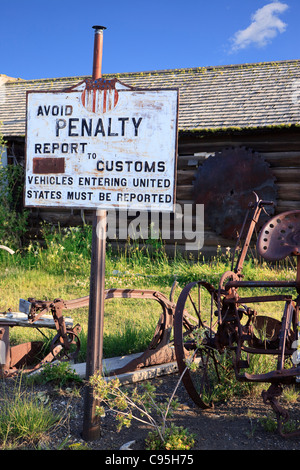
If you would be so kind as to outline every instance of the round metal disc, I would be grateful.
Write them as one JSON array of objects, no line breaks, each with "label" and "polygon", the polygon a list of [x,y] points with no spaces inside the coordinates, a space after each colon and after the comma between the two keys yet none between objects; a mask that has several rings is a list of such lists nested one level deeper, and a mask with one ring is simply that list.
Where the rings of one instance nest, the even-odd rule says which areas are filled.
[{"label": "round metal disc", "polygon": [[257,250],[259,255],[260,255],[269,261],[275,261],[283,259],[291,255],[300,255],[300,210],[296,210],[294,211],[288,211],[275,216],[264,225],[260,233],[257,243]]},{"label": "round metal disc", "polygon": [[[236,238],[242,226],[249,203],[255,201],[254,191],[260,199],[269,200],[275,203],[277,196],[277,192],[274,178],[268,164],[256,153],[243,147],[225,149],[206,159],[202,165],[198,170],[194,185],[194,198],[196,203],[200,204],[204,204],[205,222],[210,226],[212,230],[226,238]],[[269,215],[273,214],[274,209],[270,209]]]}]

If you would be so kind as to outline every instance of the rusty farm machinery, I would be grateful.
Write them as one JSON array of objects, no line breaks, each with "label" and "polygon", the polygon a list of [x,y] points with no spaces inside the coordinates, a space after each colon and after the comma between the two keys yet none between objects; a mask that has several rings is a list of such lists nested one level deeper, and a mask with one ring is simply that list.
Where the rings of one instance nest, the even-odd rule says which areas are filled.
[{"label": "rusty farm machinery", "polygon": [[[73,325],[73,320],[69,315],[71,310],[89,306],[89,295],[81,298],[66,301],[62,299],[55,299],[51,301],[37,300],[33,298],[26,300],[20,299],[18,312],[8,311],[0,314],[1,376],[10,378],[21,370],[26,373],[36,370],[45,364],[55,360],[66,361],[76,361],[80,350],[80,336],[81,328],[79,324]],[[170,294],[170,299],[160,292],[152,290],[128,289],[106,289],[105,294],[105,300],[120,299],[132,299],[153,300],[157,302],[161,311],[154,335],[147,349],[137,357],[135,357],[127,364],[114,371],[114,374],[120,374],[146,367],[175,361],[175,355],[174,348],[170,341],[172,332],[175,307],[172,297],[173,289]],[[43,341],[33,341],[14,346],[10,346],[9,333],[11,328],[15,326],[37,328],[42,334],[42,329],[47,328],[56,330],[56,334],[52,340],[47,354],[43,356]],[[67,310],[67,316],[62,315]]]},{"label": "rusty farm machinery", "polygon": [[[300,210],[285,212],[270,218],[262,227],[257,242],[257,254],[269,262],[276,262],[290,256],[295,256],[297,261],[296,280],[262,281],[249,281],[244,279],[243,266],[252,236],[262,211],[273,202],[259,200],[257,196],[255,203],[250,203],[244,225],[247,229],[245,239],[236,259],[233,255],[231,269],[222,275],[217,288],[205,281],[192,282],[185,286],[179,296],[175,312],[174,327],[174,340],[177,363],[187,392],[196,405],[203,409],[207,409],[213,406],[214,391],[222,379],[223,357],[226,352],[230,352],[235,376],[239,382],[269,383],[269,390],[261,392],[264,403],[270,404],[276,415],[279,433],[283,436],[289,435],[283,431],[283,424],[289,417],[287,411],[278,403],[284,386],[300,383],[300,360],[298,344],[299,329],[300,283]],[[272,357],[269,368],[261,373],[248,373],[251,355],[262,355]],[[267,306],[275,303],[278,319],[272,315],[258,314],[256,305]],[[261,289],[272,291],[266,295],[250,295],[255,288],[255,293]],[[204,293],[208,294],[209,301],[204,305]],[[300,434],[300,431],[292,431],[290,435]],[[247,227],[246,220],[250,220]]]},{"label": "rusty farm machinery", "polygon": [[[243,273],[243,265],[261,214],[274,203],[261,200],[255,195],[255,201],[249,205],[232,260],[231,269],[222,275],[216,287],[204,280],[192,282],[183,287],[176,303],[173,298],[177,282],[173,284],[169,298],[159,291],[132,289],[109,289],[105,291],[105,300],[116,299],[144,299],[157,301],[162,310],[151,342],[146,350],[123,367],[113,372],[119,374],[160,364],[176,362],[188,395],[199,408],[208,409],[213,407],[215,390],[222,379],[223,358],[229,352],[236,381],[269,384],[268,390],[261,393],[264,403],[269,404],[276,414],[279,432],[283,437],[287,435],[283,430],[283,423],[290,418],[279,402],[284,386],[300,383],[300,366],[299,341],[300,320],[299,316],[300,298],[300,210],[289,211],[270,217],[261,229],[256,246],[258,255],[268,262],[277,262],[293,255],[296,259],[296,278],[292,280],[246,280]],[[34,369],[54,359],[69,360],[77,357],[80,347],[79,333],[81,329],[80,325],[73,326],[72,319],[64,316],[62,312],[89,305],[89,296],[67,301],[60,299],[49,302],[28,299],[18,313],[6,312],[0,315],[0,339],[5,345],[6,357],[1,351],[2,376],[9,377],[21,368],[26,368],[26,363],[35,356],[39,345],[31,343],[9,347],[9,328],[15,326],[47,327],[56,329],[56,335],[51,343],[50,352],[35,365]],[[269,369],[259,373],[247,372],[253,354],[271,357]],[[276,315],[264,313],[270,304],[275,305]],[[260,289],[268,290],[272,293],[256,295]],[[262,309],[262,314],[256,311],[257,306]],[[255,290],[255,295],[251,295],[251,290]],[[293,435],[300,433],[294,430]]]}]

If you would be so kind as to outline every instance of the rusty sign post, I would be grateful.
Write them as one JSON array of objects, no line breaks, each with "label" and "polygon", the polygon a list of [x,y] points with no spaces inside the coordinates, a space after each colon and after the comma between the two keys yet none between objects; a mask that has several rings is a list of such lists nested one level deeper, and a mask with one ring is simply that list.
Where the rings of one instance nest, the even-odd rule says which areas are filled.
[{"label": "rusty sign post", "polygon": [[[107,210],[97,209],[94,214],[92,238],[92,249],[91,264],[90,287],[88,330],[86,366],[86,379],[88,383],[90,377],[96,372],[102,373],[103,341],[104,308],[105,288],[105,266],[106,244],[106,228]],[[100,424],[99,419],[96,414],[96,401],[93,395],[93,390],[89,382],[86,387],[85,396],[83,426],[82,436],[87,441],[95,439],[100,436]],[[94,46],[93,71],[92,77],[94,81],[102,77],[103,33],[104,27],[100,26],[94,26],[95,31]]]},{"label": "rusty sign post", "polygon": [[[27,92],[26,168],[24,201],[26,207],[94,209],[91,267],[86,375],[87,380],[97,371],[102,372],[103,328],[107,210],[174,212],[175,198],[178,112],[178,89],[138,89],[121,83],[117,78],[109,79],[102,78],[103,26],[94,26],[95,32],[94,45],[93,74],[91,79],[87,79],[68,89]],[[87,441],[97,438],[100,433],[100,421],[96,418],[93,392],[88,385],[85,401],[83,436]]]}]

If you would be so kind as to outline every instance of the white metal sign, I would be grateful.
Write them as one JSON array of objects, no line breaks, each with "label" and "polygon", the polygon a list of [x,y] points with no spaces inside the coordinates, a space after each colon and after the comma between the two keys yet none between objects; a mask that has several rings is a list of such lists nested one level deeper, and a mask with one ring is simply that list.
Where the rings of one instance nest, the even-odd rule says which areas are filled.
[{"label": "white metal sign", "polygon": [[25,202],[26,207],[44,206],[49,207],[96,208],[108,210],[126,208],[144,210],[172,211],[175,201],[177,137],[178,91],[174,89],[146,90],[136,89],[123,85],[116,79],[109,81],[102,79],[94,81],[88,79],[72,89],[59,92],[27,92],[27,128]]}]

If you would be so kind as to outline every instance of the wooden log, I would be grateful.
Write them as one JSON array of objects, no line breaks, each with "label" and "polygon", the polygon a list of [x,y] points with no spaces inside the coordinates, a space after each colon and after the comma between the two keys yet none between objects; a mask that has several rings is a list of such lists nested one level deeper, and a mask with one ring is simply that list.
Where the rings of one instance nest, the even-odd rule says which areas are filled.
[{"label": "wooden log", "polygon": [[196,171],[194,170],[187,170],[183,169],[185,170],[178,170],[177,173],[177,185],[187,185],[187,184],[191,185],[195,177]]},{"label": "wooden log", "polygon": [[300,167],[298,168],[292,167],[294,168],[287,167],[284,167],[280,168],[272,168],[272,172],[274,176],[275,176],[278,183],[293,183],[296,181],[300,181]]},{"label": "wooden log", "polygon": [[[289,167],[293,167],[300,168],[300,151],[293,151],[289,152],[265,152],[261,153],[261,156],[269,163],[271,168],[284,167],[284,168]],[[299,147],[300,149],[300,145],[299,143]]]},{"label": "wooden log", "polygon": [[276,213],[279,213],[294,210],[299,210],[300,208],[300,206],[299,201],[291,201],[285,200],[287,201],[278,201],[277,205],[276,206]]},{"label": "wooden log", "polygon": [[237,146],[251,148],[259,153],[270,152],[299,152],[300,146],[299,134],[296,140],[292,141],[287,139],[279,141],[273,140],[268,141],[267,138],[263,141],[255,140],[252,141],[248,139],[230,140],[231,141],[221,140],[216,142],[212,141],[211,142],[207,141],[196,140],[185,143],[181,141],[178,148],[179,155],[184,154],[193,154],[197,152],[211,152],[220,151],[226,148],[235,147]]},{"label": "wooden log", "polygon": [[184,200],[188,199],[192,200],[193,198],[193,189],[192,185],[178,185],[176,191],[178,201],[179,200]]},{"label": "wooden log", "polygon": [[[273,167],[272,166],[271,171],[275,179],[275,184],[288,183],[294,183],[300,180],[300,168],[291,167],[287,168]],[[187,174],[182,178],[179,176],[177,180],[177,199],[190,199],[192,195],[186,192],[188,185],[192,189],[197,177],[197,172],[196,168],[194,172],[186,172]],[[178,192],[179,187],[180,191]]]},{"label": "wooden log", "polygon": [[277,185],[278,187],[278,198],[283,201],[286,200],[296,201],[300,201],[300,183],[281,183]]}]

